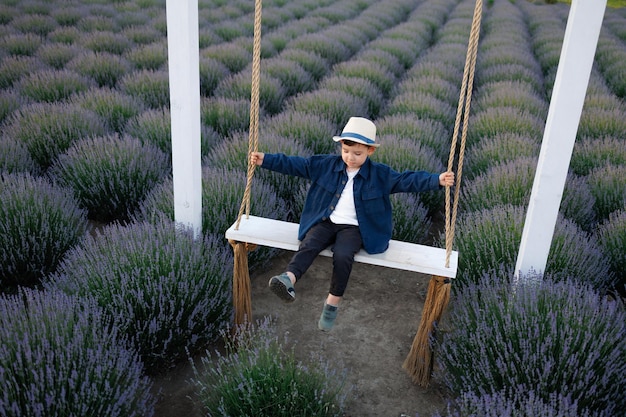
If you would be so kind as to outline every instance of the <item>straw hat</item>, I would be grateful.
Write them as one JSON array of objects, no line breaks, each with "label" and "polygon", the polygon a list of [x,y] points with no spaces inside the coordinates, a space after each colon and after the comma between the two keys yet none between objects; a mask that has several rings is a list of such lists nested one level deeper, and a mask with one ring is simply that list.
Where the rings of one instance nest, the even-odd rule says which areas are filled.
[{"label": "straw hat", "polygon": [[380,144],[376,143],[376,127],[374,123],[366,118],[358,117],[351,117],[345,126],[340,136],[334,136],[333,139],[336,143],[342,140],[348,140],[369,146],[376,147],[380,146]]}]

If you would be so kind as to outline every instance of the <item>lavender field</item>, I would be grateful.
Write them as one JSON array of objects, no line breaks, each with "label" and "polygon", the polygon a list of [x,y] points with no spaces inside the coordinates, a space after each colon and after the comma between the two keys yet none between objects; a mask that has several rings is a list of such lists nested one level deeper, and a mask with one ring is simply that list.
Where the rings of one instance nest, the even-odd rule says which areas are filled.
[{"label": "lavender field", "polygon": [[[99,415],[154,416],[156,400],[150,390],[151,378],[216,344],[231,322],[233,254],[222,234],[236,218],[245,185],[250,104],[254,0],[199,0],[203,237],[197,238],[174,226],[165,0],[107,1],[0,0],[0,371],[0,416]],[[626,406],[626,307],[626,8],[607,8],[546,270],[530,284],[509,292],[570,6],[527,1],[490,0],[484,5],[455,244],[460,256],[451,311],[453,328],[436,341],[441,347],[439,380],[450,390],[451,409],[441,410],[444,415],[615,416]],[[332,138],[352,115],[367,117],[376,122],[381,148],[371,157],[398,170],[443,171],[447,163],[475,2],[467,0],[267,0],[263,2],[260,150],[305,156],[336,151]],[[443,193],[394,196],[394,239],[442,246]],[[258,170],[252,195],[254,215],[298,222],[308,185],[303,181]],[[304,395],[293,400],[285,415],[350,415],[349,398]],[[225,377],[233,386],[199,382],[197,388],[209,415],[238,415],[212,405],[217,391],[235,395],[243,382]],[[269,247],[250,253],[250,273],[261,270],[280,252]],[[313,373],[290,384],[322,383],[310,392],[330,392],[330,375],[303,368]],[[250,353],[250,377],[264,378],[262,354]],[[332,404],[313,411],[297,408],[316,402]],[[222,376],[244,372],[221,363]],[[94,333],[87,323],[97,323],[106,331]],[[276,348],[262,331],[261,345]],[[72,401],[51,401],[72,392]],[[260,403],[251,396],[234,402]]]}]

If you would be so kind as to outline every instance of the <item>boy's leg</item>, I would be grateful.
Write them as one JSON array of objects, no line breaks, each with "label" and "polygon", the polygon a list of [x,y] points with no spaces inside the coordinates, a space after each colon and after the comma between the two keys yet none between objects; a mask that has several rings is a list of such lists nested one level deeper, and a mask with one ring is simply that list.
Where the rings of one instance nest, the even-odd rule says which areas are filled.
[{"label": "boy's leg", "polygon": [[295,293],[294,284],[306,271],[320,252],[331,244],[334,239],[335,232],[334,227],[331,222],[322,222],[312,227],[302,241],[298,250],[293,256],[287,268],[287,272],[281,274],[270,279],[269,284],[270,289],[278,296],[282,299],[288,302],[295,300]]},{"label": "boy's leg", "polygon": [[292,273],[297,281],[306,272],[321,251],[325,249],[333,243],[337,232],[334,224],[329,221],[325,221],[315,225],[309,230],[304,238],[301,242],[298,250],[293,256],[287,267],[287,271]]},{"label": "boy's leg", "polygon": [[329,294],[340,299],[343,295],[347,286],[352,269],[355,254],[361,249],[362,243],[361,235],[358,226],[344,226],[337,234],[333,250],[333,273],[331,279]]},{"label": "boy's leg", "polygon": [[333,249],[333,273],[331,280],[330,289],[321,315],[318,324],[319,329],[325,331],[331,330],[337,317],[338,307],[347,286],[353,263],[355,254],[360,250],[362,243],[360,232],[357,226],[343,226],[337,234],[336,240]]}]

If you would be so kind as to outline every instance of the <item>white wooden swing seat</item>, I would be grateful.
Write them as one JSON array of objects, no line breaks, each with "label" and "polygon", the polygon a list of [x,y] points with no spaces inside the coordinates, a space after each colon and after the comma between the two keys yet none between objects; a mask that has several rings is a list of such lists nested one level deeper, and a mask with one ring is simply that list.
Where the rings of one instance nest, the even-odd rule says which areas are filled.
[{"label": "white wooden swing seat", "polygon": [[[355,256],[355,261],[368,264],[452,278],[456,277],[458,262],[458,251],[452,251],[450,255],[449,267],[445,267],[446,259],[446,249],[399,241],[391,240],[388,248],[384,253],[376,254],[369,254],[361,249]],[[298,250],[299,242],[297,238],[299,225],[295,223],[259,217],[243,215],[237,231],[235,222],[225,233],[226,238],[233,241],[249,243],[293,251]],[[332,253],[330,249],[323,250],[320,255],[332,257]]]}]

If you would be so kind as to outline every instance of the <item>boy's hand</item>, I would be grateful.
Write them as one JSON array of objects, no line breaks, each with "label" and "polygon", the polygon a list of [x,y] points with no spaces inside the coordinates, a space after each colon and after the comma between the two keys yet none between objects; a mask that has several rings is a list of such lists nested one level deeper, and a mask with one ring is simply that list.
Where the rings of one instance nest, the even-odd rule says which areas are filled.
[{"label": "boy's hand", "polygon": [[257,166],[261,166],[263,162],[264,157],[264,153],[260,152],[254,152],[252,153],[251,154],[251,160],[252,164],[256,164]]},{"label": "boy's hand", "polygon": [[454,180],[455,176],[453,172],[448,171],[448,172],[441,173],[439,176],[439,184],[442,186],[453,186],[454,184]]}]

